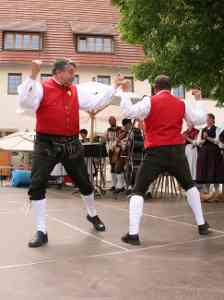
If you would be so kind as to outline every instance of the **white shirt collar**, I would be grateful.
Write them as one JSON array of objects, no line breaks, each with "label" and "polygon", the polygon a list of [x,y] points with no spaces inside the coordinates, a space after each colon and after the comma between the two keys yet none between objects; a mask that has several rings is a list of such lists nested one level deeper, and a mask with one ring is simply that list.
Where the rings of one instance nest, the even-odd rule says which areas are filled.
[{"label": "white shirt collar", "polygon": [[59,85],[63,86],[60,82],[56,80],[54,76],[51,78]]}]

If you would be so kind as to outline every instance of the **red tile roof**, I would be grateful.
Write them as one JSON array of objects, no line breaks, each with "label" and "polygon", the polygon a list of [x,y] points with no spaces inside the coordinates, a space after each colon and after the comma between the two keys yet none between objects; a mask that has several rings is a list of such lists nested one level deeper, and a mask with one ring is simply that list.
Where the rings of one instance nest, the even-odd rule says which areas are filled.
[{"label": "red tile roof", "polygon": [[[57,58],[68,57],[76,61],[78,65],[94,66],[101,65],[121,68],[130,66],[132,64],[140,61],[143,57],[143,51],[141,47],[129,45],[121,40],[118,34],[114,35],[115,43],[115,54],[92,54],[77,53],[75,49],[73,32],[78,31],[82,33],[90,30],[92,34],[95,29],[96,33],[109,34],[107,33],[115,34],[115,27],[119,19],[119,14],[116,8],[111,5],[111,0],[66,0],[62,1],[50,0],[41,1],[33,0],[12,0],[8,1],[1,1],[0,18],[0,63],[26,63],[35,58],[41,59],[47,64],[51,63]],[[12,26],[15,21],[19,22],[16,30],[26,30],[25,25],[30,22],[30,28],[35,25],[45,24],[47,31],[44,35],[44,48],[41,52],[25,51],[1,51],[2,47],[3,26]]]},{"label": "red tile roof", "polygon": [[93,34],[104,35],[113,36],[118,34],[116,30],[114,25],[110,24],[107,24],[105,27],[105,24],[99,23],[95,23],[93,24],[86,21],[87,22],[85,22],[78,20],[77,21],[71,22],[71,27],[74,34]]},{"label": "red tile roof", "polygon": [[47,32],[47,25],[45,21],[17,21],[13,20],[15,21],[8,21],[6,22],[0,21],[0,30],[3,31],[19,31],[38,32]]}]

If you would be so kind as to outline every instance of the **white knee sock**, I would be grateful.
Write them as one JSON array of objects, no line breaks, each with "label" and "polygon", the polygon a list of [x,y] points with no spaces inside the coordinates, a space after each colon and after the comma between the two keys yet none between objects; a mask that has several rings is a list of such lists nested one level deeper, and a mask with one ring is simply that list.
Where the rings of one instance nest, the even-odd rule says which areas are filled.
[{"label": "white knee sock", "polygon": [[123,188],[127,188],[126,182],[125,179],[124,173],[120,174],[122,175],[121,178],[122,178],[122,182]]},{"label": "white knee sock", "polygon": [[91,217],[93,217],[97,215],[96,208],[95,209],[94,193],[91,194],[86,196],[82,195],[82,197],[84,201],[88,215]]},{"label": "white knee sock", "polygon": [[32,201],[32,207],[33,205],[36,221],[36,225],[37,231],[41,231],[45,233],[47,232],[46,229],[46,199],[41,199],[43,200]]},{"label": "white knee sock", "polygon": [[115,173],[111,173],[112,185],[114,187],[116,187],[117,181],[117,174]]},{"label": "white knee sock", "polygon": [[211,192],[210,191],[210,184],[204,184],[203,187],[203,191],[207,193]]},{"label": "white knee sock", "polygon": [[141,219],[143,212],[143,208],[144,200],[142,196],[135,195],[130,198],[129,207],[129,234],[134,235],[139,233]]},{"label": "white knee sock", "polygon": [[214,184],[214,189],[216,193],[219,193],[219,186],[221,185],[217,184]]},{"label": "white knee sock", "polygon": [[205,223],[205,221],[203,215],[202,207],[201,205],[200,194],[196,187],[193,187],[187,191],[187,199],[188,203],[192,210],[196,221],[197,225],[201,225]]}]

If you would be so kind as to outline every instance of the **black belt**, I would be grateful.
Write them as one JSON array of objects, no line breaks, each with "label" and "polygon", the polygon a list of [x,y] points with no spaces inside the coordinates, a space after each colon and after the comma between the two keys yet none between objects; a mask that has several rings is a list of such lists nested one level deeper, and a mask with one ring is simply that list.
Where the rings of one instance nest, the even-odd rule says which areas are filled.
[{"label": "black belt", "polygon": [[38,141],[48,142],[52,142],[64,144],[69,143],[75,141],[76,141],[80,138],[79,137],[78,135],[70,136],[51,135],[49,134],[37,133],[36,136],[36,140]]}]

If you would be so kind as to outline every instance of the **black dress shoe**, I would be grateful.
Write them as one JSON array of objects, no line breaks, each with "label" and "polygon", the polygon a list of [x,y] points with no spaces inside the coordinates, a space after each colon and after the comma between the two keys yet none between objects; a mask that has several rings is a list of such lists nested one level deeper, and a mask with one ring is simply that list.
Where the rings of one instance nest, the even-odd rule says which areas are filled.
[{"label": "black dress shoe", "polygon": [[129,196],[132,194],[132,189],[130,188],[126,190],[126,195]]},{"label": "black dress shoe", "polygon": [[122,240],[122,241],[129,244],[137,246],[141,244],[139,239],[139,235],[135,234],[137,235],[131,235],[128,233],[120,239]]},{"label": "black dress shoe", "polygon": [[115,189],[114,194],[118,194],[124,192],[125,190],[125,188],[118,188],[120,189]]},{"label": "black dress shoe", "polygon": [[28,244],[29,247],[31,248],[35,248],[43,246],[44,244],[48,243],[48,237],[47,233],[43,233],[42,231],[37,231],[34,237]]},{"label": "black dress shoe", "polygon": [[208,235],[210,231],[209,232],[209,227],[210,227],[208,223],[206,222],[203,224],[198,226],[198,230],[200,235]]},{"label": "black dress shoe", "polygon": [[152,193],[151,192],[147,192],[145,196],[147,199],[152,199]]},{"label": "black dress shoe", "polygon": [[113,185],[110,189],[110,191],[115,191],[115,187]]},{"label": "black dress shoe", "polygon": [[91,223],[92,223],[94,227],[97,231],[101,231],[102,232],[106,230],[104,223],[103,223],[97,215],[93,217],[92,217],[88,215],[87,216],[87,220]]}]

